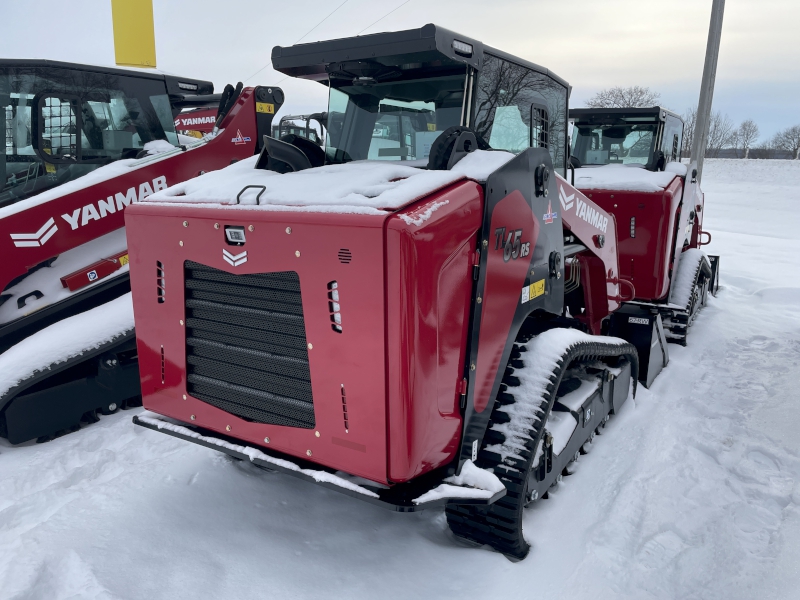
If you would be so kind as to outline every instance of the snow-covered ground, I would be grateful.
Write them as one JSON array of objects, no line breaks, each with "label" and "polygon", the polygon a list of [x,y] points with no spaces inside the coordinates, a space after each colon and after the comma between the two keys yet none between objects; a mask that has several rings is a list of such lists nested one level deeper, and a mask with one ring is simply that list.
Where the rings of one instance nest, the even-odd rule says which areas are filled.
[{"label": "snow-covered ground", "polygon": [[534,546],[527,560],[513,564],[497,553],[470,547],[449,534],[442,511],[398,515],[286,476],[266,472],[131,424],[132,411],[119,413],[53,442],[12,448],[0,441],[0,596],[4,599],[135,598],[459,598],[794,599],[800,597],[800,232],[800,162],[712,160],[705,165],[706,226],[714,235],[708,252],[721,254],[722,291],[703,311],[689,335],[689,348],[671,346],[671,364],[655,383],[624,408],[556,492],[526,513],[525,529]]}]

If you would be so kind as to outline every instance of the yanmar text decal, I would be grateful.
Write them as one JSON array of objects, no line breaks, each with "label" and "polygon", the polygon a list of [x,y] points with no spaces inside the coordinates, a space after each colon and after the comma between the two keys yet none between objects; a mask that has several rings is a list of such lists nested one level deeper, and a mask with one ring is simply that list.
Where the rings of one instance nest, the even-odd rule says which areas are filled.
[{"label": "yanmar text decal", "polygon": [[217,121],[215,116],[203,116],[199,117],[179,117],[175,119],[174,124],[177,129],[185,129],[189,126],[196,125],[204,125],[213,124]]},{"label": "yanmar text decal", "polygon": [[[129,205],[140,201],[156,192],[167,188],[168,186],[165,175],[154,178],[151,182],[145,182],[129,188],[124,192],[118,192],[94,203],[91,203],[59,216],[74,230],[87,225],[93,221],[102,219],[117,212],[121,212]],[[54,217],[51,217],[36,233],[12,233],[10,236],[16,247],[39,247],[44,245],[59,229]]]},{"label": "yanmar text decal", "polygon": [[574,205],[575,209],[575,215],[604,233],[607,231],[608,219],[602,213],[598,212],[595,208],[579,198],[575,198],[575,194],[570,194],[568,197],[563,187],[559,184],[559,198],[562,208],[565,212],[569,211]]},{"label": "yanmar text decal", "polygon": [[99,200],[96,204],[89,204],[61,216],[70,226],[73,231],[95,220],[99,220],[118,211],[123,211],[125,207],[133,203],[139,202],[156,192],[167,188],[166,176],[155,177],[151,182],[143,182],[138,186],[131,187],[125,192],[119,192],[103,200]]}]

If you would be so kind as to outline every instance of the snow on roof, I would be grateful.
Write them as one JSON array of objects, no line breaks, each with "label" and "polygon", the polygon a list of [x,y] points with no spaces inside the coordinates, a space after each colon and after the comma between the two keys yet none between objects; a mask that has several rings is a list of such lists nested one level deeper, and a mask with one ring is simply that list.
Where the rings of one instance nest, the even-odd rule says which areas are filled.
[{"label": "snow on roof", "polygon": [[671,183],[676,176],[675,172],[666,171],[662,172],[652,172],[642,168],[614,164],[595,167],[587,167],[575,169],[575,187],[581,190],[588,189],[645,192],[649,193],[662,191]]},{"label": "snow on roof", "polygon": [[[283,174],[253,168],[259,157],[253,156],[221,170],[208,173],[149,196],[146,202],[236,205],[239,196],[239,204],[269,210],[310,210],[322,212],[381,214],[401,207],[464,178],[465,174],[452,171],[431,171],[405,166],[398,162],[378,161],[359,161],[337,165],[330,165]],[[245,186],[256,186],[245,190]]]}]

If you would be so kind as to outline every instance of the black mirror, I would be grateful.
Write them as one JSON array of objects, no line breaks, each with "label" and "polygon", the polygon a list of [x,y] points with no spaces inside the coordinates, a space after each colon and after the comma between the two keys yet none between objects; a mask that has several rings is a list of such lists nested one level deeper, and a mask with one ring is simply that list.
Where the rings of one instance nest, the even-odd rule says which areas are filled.
[{"label": "black mirror", "polygon": [[582,163],[580,161],[576,156],[572,155],[570,155],[569,160],[569,167],[573,169],[577,169],[582,167]]}]

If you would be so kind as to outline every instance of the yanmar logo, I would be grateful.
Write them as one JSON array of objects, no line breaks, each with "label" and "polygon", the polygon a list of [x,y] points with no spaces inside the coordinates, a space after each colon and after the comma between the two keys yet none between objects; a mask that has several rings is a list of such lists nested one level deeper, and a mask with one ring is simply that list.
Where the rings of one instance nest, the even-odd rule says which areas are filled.
[{"label": "yanmar logo", "polygon": [[236,267],[247,262],[247,251],[244,251],[237,255],[235,255],[223,248],[223,259],[229,264],[234,267]]},{"label": "yanmar logo", "polygon": [[51,217],[36,233],[22,234],[9,234],[14,242],[15,247],[39,247],[44,245],[58,230],[55,220]]},{"label": "yanmar logo", "polygon": [[607,232],[608,218],[588,204],[579,198],[576,199],[574,194],[567,196],[563,187],[559,185],[559,198],[563,209],[566,213],[575,205],[575,215],[604,233]]},{"label": "yanmar logo", "polygon": [[[124,192],[119,192],[95,203],[91,203],[76,209],[71,213],[63,213],[60,217],[67,222],[73,231],[94,221],[102,219],[117,212],[122,212],[129,204],[139,202],[156,192],[168,188],[165,176],[155,177],[151,182],[145,182],[129,188]],[[13,233],[9,235],[14,243],[15,247],[41,247],[59,230],[55,218],[51,217],[36,233]]]}]

